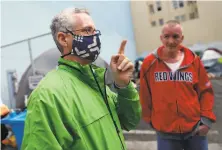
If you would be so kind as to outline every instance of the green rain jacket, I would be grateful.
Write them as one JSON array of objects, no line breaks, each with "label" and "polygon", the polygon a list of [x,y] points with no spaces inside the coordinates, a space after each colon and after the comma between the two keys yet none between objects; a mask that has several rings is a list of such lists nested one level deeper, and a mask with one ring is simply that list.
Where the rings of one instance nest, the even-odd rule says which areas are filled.
[{"label": "green rain jacket", "polygon": [[93,65],[87,65],[83,66],[78,63],[59,58],[59,67],[55,70],[49,72],[39,84],[37,88],[33,91],[29,98],[22,146],[21,150],[119,150],[126,149],[122,129],[128,130],[135,128],[139,122],[141,117],[141,108],[138,93],[131,83],[125,88],[117,89],[117,95],[110,90],[109,87],[105,86],[105,69],[97,67]]}]

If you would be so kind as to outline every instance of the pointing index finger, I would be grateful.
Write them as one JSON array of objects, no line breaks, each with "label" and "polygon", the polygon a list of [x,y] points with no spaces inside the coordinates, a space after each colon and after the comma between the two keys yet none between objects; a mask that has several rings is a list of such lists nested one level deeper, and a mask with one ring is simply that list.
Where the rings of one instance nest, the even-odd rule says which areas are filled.
[{"label": "pointing index finger", "polygon": [[121,43],[118,54],[124,54],[125,46],[127,42],[127,40],[123,40]]}]

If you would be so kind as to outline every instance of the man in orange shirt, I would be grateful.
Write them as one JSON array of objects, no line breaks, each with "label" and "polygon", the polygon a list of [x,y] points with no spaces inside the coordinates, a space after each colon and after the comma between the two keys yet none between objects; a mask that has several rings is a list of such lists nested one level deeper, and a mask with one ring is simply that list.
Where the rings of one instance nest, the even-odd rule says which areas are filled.
[{"label": "man in orange shirt", "polygon": [[157,133],[158,150],[208,150],[208,142],[206,136],[210,128],[212,123],[216,121],[216,118],[213,112],[214,96],[211,84],[208,78],[206,71],[201,63],[200,58],[187,48],[181,45],[184,37],[182,33],[182,28],[179,22],[174,20],[169,20],[163,27],[161,36],[160,36],[163,46],[159,47],[155,52],[147,56],[143,62],[140,75],[140,96],[142,107],[142,111],[143,119],[155,129]]}]

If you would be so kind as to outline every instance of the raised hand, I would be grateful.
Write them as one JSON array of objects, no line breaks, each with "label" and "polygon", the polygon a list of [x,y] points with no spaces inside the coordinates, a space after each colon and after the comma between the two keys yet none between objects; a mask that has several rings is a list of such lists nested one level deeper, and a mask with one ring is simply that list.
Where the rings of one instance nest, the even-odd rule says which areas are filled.
[{"label": "raised hand", "polygon": [[125,46],[127,42],[126,40],[123,40],[121,44],[117,55],[112,56],[110,64],[111,69],[113,73],[114,80],[116,85],[120,87],[124,87],[127,86],[130,81],[131,80],[134,68],[134,66],[132,62],[124,55],[125,47]]}]

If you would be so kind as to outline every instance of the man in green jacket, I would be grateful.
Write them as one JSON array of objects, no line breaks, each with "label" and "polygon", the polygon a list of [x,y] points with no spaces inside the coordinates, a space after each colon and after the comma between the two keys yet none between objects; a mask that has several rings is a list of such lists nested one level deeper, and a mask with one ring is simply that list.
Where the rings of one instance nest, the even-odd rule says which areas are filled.
[{"label": "man in green jacket", "polygon": [[91,64],[99,56],[101,44],[99,39],[100,31],[95,29],[95,25],[88,12],[83,9],[69,8],[56,15],[52,21],[51,27],[52,35],[56,44],[62,55],[58,62],[59,64],[58,68],[48,73],[32,93],[29,98],[27,109],[27,115],[25,123],[25,128],[22,146],[22,150],[114,150],[121,150],[126,149],[122,129],[129,131],[131,129],[135,128],[140,120],[141,114],[141,108],[138,94],[130,80],[133,72],[133,64],[124,55],[124,50],[126,41],[122,41],[118,54],[112,57],[110,65],[114,79],[114,84],[118,94],[113,93],[105,84],[105,74],[106,70]]}]

